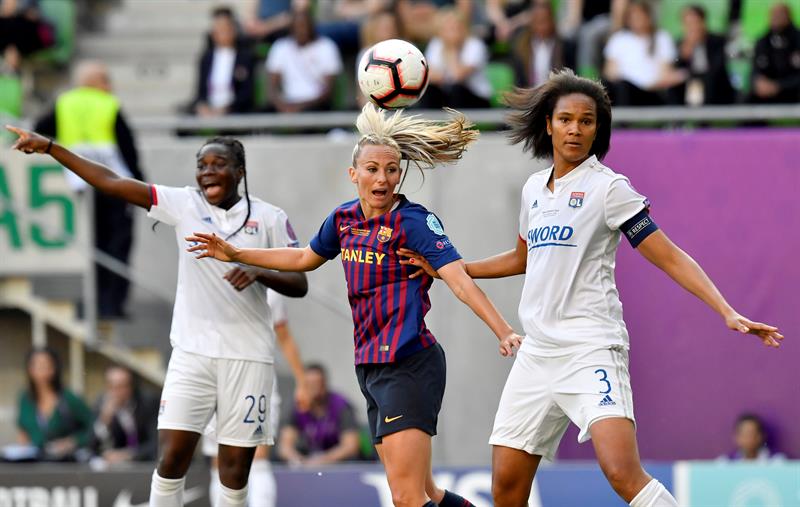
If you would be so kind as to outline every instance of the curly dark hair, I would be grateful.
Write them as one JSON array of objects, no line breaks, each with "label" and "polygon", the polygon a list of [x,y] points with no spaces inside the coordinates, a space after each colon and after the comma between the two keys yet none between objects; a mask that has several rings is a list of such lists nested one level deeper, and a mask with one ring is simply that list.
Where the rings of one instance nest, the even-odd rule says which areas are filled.
[{"label": "curly dark hair", "polygon": [[611,123],[611,102],[603,85],[597,81],[576,76],[570,68],[552,72],[548,81],[535,88],[517,88],[504,96],[504,103],[513,110],[507,117],[507,122],[510,128],[509,137],[512,144],[524,143],[523,150],[532,153],[534,158],[552,158],[553,154],[552,138],[547,134],[546,119],[552,116],[558,99],[563,96],[573,94],[583,94],[593,99],[596,105],[597,123],[597,131],[595,139],[589,151],[600,159],[606,155],[610,147]]}]

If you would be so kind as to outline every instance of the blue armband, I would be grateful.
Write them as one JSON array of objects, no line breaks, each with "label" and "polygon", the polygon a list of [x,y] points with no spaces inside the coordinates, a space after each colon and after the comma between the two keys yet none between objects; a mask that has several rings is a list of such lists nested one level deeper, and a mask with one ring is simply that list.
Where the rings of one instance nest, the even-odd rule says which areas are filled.
[{"label": "blue armband", "polygon": [[649,215],[649,208],[644,208],[639,212],[620,226],[620,230],[623,232],[633,248],[636,248],[646,238],[651,234],[659,229],[658,227]]}]

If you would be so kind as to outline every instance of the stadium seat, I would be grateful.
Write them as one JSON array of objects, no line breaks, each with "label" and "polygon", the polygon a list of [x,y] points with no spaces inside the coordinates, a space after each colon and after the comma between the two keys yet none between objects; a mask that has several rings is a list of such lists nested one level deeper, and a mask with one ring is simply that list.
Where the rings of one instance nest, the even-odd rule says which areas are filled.
[{"label": "stadium seat", "polygon": [[769,23],[769,12],[772,6],[777,3],[787,3],[790,7],[794,24],[800,27],[800,3],[796,0],[742,0],[741,11],[742,35],[749,44],[754,44],[757,40],[765,35],[768,29]]},{"label": "stadium seat", "polygon": [[9,75],[0,75],[0,115],[18,118],[21,116],[23,90],[21,81],[17,76]]},{"label": "stadium seat", "polygon": [[702,7],[706,10],[707,18],[707,25],[710,32],[719,34],[723,34],[727,33],[729,26],[729,20],[730,4],[729,0],[668,0],[670,1],[660,2],[658,17],[659,26],[670,33],[675,40],[680,39],[683,35],[683,30],[681,20],[681,13],[684,8],[689,5],[698,5]]},{"label": "stadium seat", "polygon": [[53,63],[63,65],[67,64],[75,51],[76,12],[73,0],[40,0],[39,4],[41,11],[45,18],[55,26],[55,42],[54,46],[38,52],[32,57],[35,62]]},{"label": "stadium seat", "polygon": [[492,94],[490,101],[492,107],[502,107],[501,101],[503,94],[513,88],[515,83],[515,76],[512,67],[508,64],[501,62],[489,62],[486,67],[487,76],[492,86]]}]

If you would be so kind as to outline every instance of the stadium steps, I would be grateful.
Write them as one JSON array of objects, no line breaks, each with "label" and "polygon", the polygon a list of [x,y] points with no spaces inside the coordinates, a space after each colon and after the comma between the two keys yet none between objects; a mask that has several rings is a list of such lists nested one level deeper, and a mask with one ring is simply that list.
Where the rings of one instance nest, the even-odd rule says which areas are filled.
[{"label": "stadium steps", "polygon": [[[84,322],[75,317],[75,305],[67,301],[50,300],[34,295],[32,280],[22,277],[0,279],[0,308],[21,310],[31,316],[33,322],[32,333],[34,342],[42,342],[46,340],[47,328],[50,327],[66,335],[84,351],[90,350],[115,363],[124,365],[146,380],[156,385],[162,385],[165,371],[161,363],[159,353],[145,349],[138,352],[119,345],[108,339],[102,339],[93,344],[88,343]],[[110,331],[107,329],[101,329],[101,334]]]},{"label": "stadium steps", "polygon": [[[196,63],[205,44],[204,38],[210,24],[210,11],[221,3],[216,0],[161,0],[157,1],[125,0],[106,15],[103,33],[81,37],[77,50],[81,57],[98,59],[108,63],[115,93],[120,99],[128,117],[171,114],[194,98]],[[241,18],[252,8],[255,0],[233,0],[227,2]]]}]

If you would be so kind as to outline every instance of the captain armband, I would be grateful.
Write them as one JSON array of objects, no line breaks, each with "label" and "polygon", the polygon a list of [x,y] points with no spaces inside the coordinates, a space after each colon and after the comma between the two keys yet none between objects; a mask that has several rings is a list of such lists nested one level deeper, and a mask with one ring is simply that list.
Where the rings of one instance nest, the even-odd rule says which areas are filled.
[{"label": "captain armband", "polygon": [[620,226],[620,230],[623,232],[633,248],[637,248],[639,244],[651,234],[658,230],[658,227],[649,215],[648,208],[644,208],[639,212]]}]

